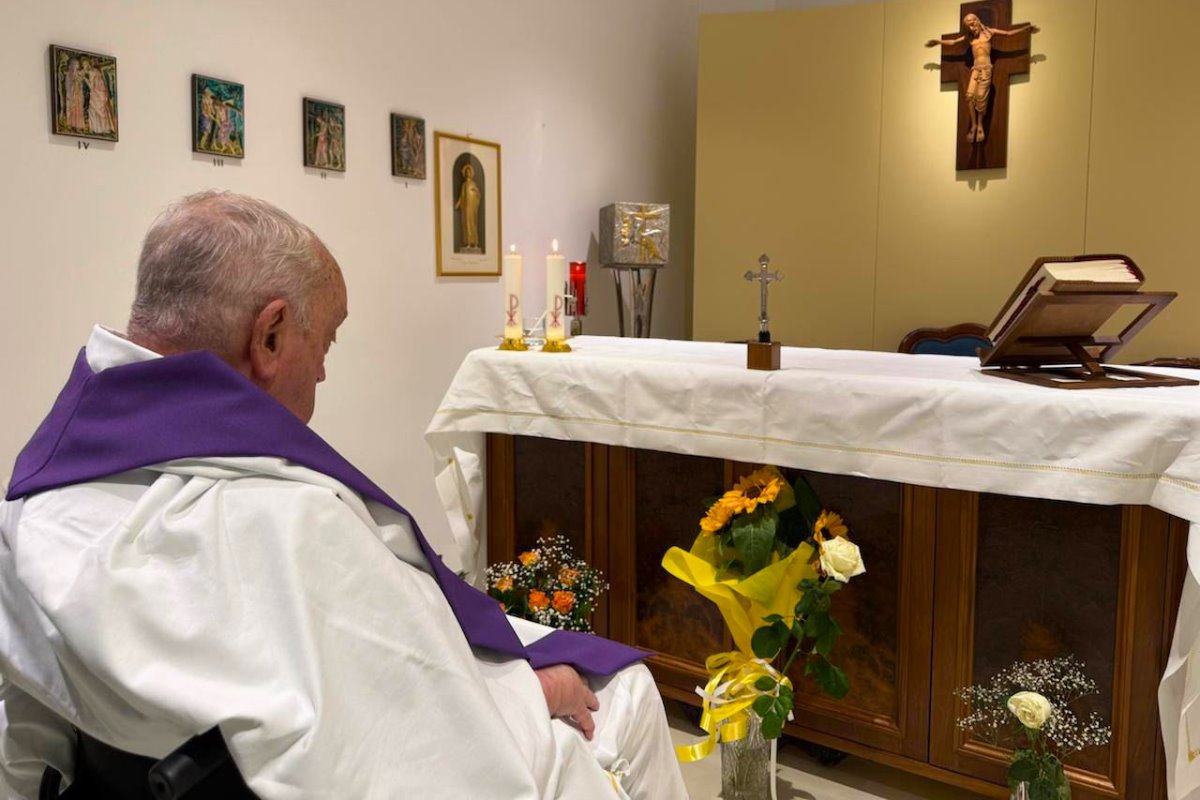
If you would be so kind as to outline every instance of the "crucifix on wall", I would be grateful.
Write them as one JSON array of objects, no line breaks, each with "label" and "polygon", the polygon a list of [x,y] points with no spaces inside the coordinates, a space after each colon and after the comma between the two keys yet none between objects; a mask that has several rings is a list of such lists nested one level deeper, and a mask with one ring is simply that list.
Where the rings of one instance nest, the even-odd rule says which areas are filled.
[{"label": "crucifix on wall", "polygon": [[1028,74],[1030,61],[1030,35],[1040,29],[1028,22],[1012,26],[1011,0],[978,0],[961,4],[962,26],[960,31],[926,42],[927,47],[942,46],[941,79],[943,83],[957,83],[959,88],[956,170],[1002,168],[1006,166],[1009,84],[1014,75]]}]

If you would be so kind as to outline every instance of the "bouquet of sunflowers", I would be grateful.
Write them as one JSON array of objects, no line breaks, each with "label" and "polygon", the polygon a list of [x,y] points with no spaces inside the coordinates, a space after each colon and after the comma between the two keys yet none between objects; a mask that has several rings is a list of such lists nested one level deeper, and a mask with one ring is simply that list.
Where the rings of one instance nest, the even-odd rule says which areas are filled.
[{"label": "bouquet of sunflowers", "polygon": [[847,526],[839,515],[823,508],[814,490],[801,475],[792,486],[775,467],[768,466],[740,479],[735,487],[709,503],[690,551],[672,547],[663,558],[663,567],[716,604],[731,632],[737,650],[712,656],[706,664],[712,679],[698,693],[705,698],[702,725],[709,734],[708,742],[679,748],[681,758],[693,761],[710,753],[718,741],[736,741],[746,735],[750,713],[756,717],[765,739],[777,738],[792,712],[794,692],[788,673],[793,663],[802,658],[805,675],[811,675],[824,692],[838,699],[850,689],[845,675],[829,658],[842,630],[831,614],[833,596],[851,579],[866,571],[858,547],[849,539]]},{"label": "bouquet of sunflowers", "polygon": [[608,587],[601,572],[573,556],[569,540],[564,535],[538,538],[534,548],[519,555],[517,561],[491,565],[486,572],[488,594],[499,601],[502,609],[508,614],[560,629],[591,632],[591,614],[597,600]]}]

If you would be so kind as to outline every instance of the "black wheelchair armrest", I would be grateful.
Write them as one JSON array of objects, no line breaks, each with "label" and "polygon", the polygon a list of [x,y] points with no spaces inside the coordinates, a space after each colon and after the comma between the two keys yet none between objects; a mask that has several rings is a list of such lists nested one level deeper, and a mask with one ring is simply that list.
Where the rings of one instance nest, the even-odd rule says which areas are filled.
[{"label": "black wheelchair armrest", "polygon": [[177,800],[185,795],[231,758],[219,728],[214,727],[205,733],[190,739],[151,767],[148,774],[150,789],[155,800]]}]

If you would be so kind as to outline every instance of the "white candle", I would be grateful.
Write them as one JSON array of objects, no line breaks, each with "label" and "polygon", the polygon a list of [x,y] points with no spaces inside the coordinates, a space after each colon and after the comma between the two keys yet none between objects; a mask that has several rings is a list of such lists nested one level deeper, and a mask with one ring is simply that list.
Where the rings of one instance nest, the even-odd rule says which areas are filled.
[{"label": "white candle", "polygon": [[565,339],[565,308],[564,295],[566,280],[566,262],[564,257],[559,254],[559,241],[555,238],[552,242],[552,253],[546,257],[546,303],[547,309],[545,327],[546,339],[549,341]]},{"label": "white candle", "polygon": [[503,261],[504,285],[505,289],[504,304],[505,323],[504,334],[505,339],[521,339],[523,335],[523,327],[521,307],[522,272],[522,258],[517,252],[516,245],[511,245],[509,253],[504,256]]}]

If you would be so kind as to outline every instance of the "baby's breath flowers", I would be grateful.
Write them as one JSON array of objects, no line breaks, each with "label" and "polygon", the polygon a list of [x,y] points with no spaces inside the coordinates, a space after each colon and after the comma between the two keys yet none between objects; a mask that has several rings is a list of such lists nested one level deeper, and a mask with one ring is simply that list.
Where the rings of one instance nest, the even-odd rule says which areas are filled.
[{"label": "baby's breath flowers", "polygon": [[601,573],[573,555],[569,541],[564,535],[538,538],[535,548],[519,554],[516,561],[492,565],[487,570],[487,591],[508,614],[535,621],[555,628],[591,632],[590,616],[598,598],[608,587]]},{"label": "baby's breath flowers", "polygon": [[1084,672],[1084,666],[1074,655],[1057,658],[1015,663],[997,673],[990,681],[958,690],[955,694],[969,705],[969,713],[958,720],[958,727],[993,745],[1014,747],[1013,761],[1009,771],[1009,785],[1026,782],[1031,797],[1070,797],[1061,761],[1079,750],[1106,745],[1111,737],[1111,729],[1096,712],[1090,712],[1086,718],[1079,717],[1072,707],[1079,699],[1097,693],[1097,684]]}]

